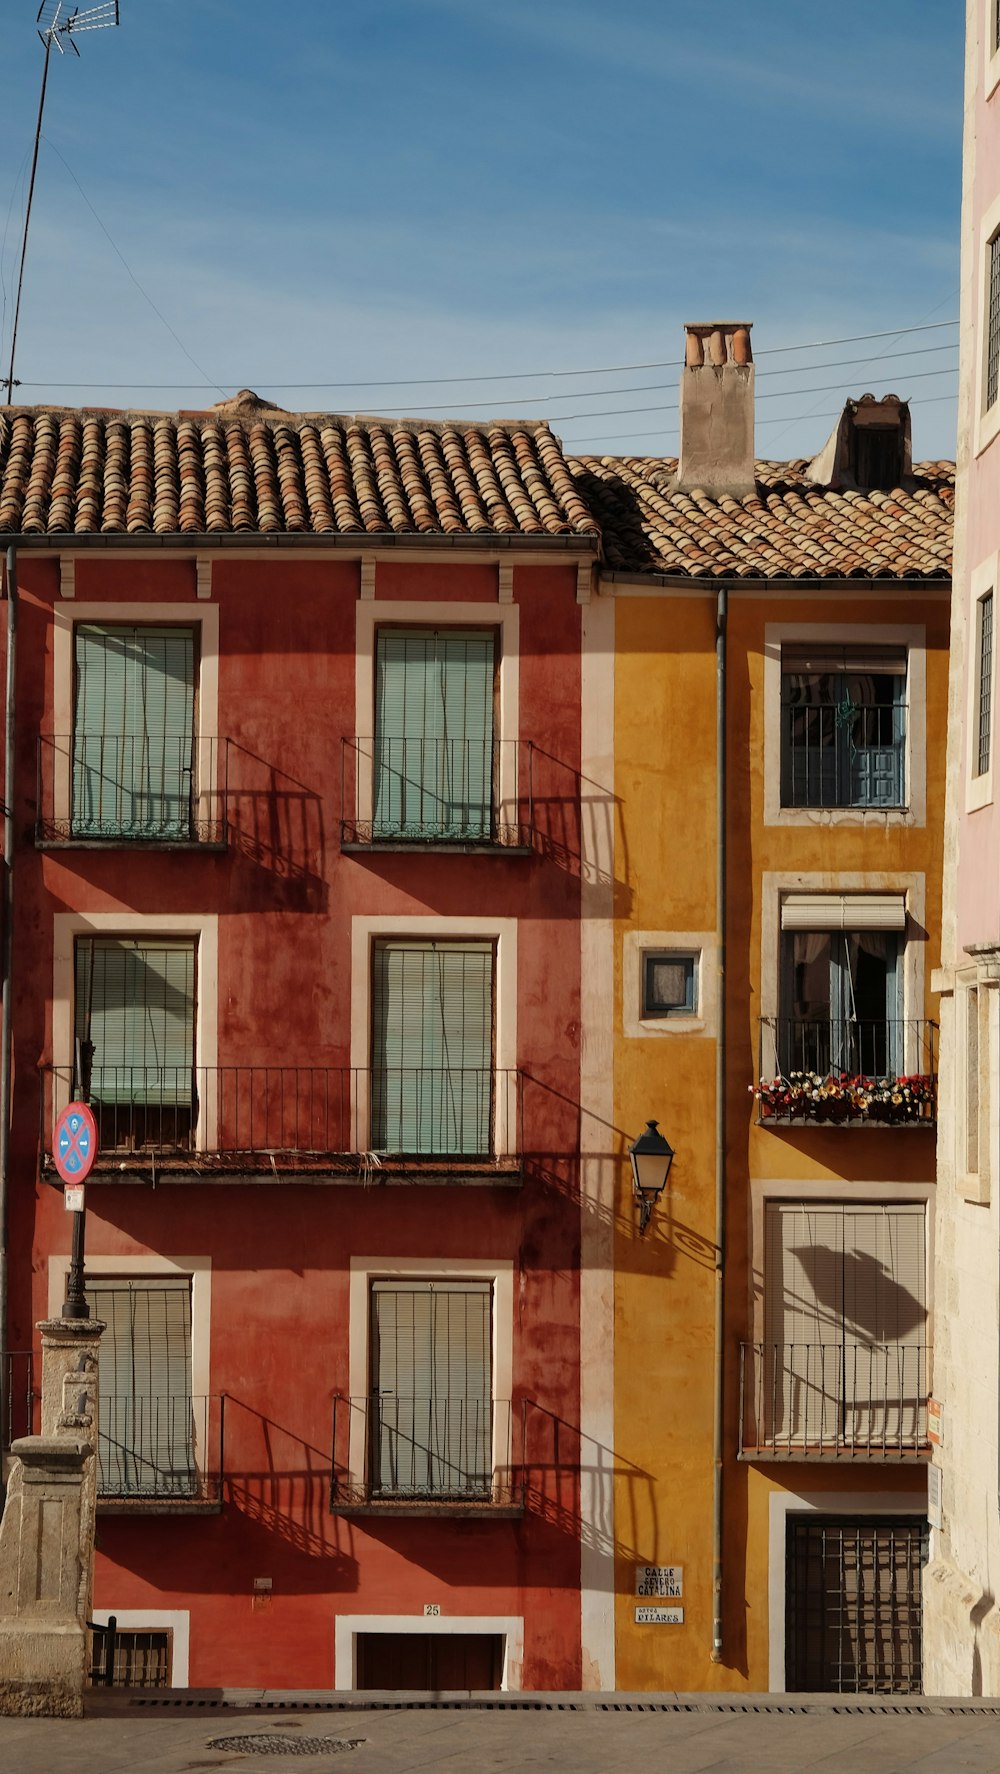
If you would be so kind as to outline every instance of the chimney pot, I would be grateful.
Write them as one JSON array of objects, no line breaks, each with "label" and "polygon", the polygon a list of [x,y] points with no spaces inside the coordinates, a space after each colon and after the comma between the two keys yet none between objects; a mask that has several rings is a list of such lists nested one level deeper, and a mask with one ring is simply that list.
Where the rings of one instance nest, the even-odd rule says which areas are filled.
[{"label": "chimney pot", "polygon": [[685,362],[680,381],[680,454],[675,489],[689,492],[700,488],[715,498],[726,493],[740,498],[755,490],[754,425],[754,371],[750,338],[750,323],[686,323]]}]

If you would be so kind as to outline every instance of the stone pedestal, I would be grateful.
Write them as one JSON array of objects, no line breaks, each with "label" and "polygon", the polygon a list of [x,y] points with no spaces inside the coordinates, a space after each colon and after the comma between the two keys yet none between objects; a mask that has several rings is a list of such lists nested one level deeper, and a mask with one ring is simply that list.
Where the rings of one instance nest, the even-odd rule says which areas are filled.
[{"label": "stone pedestal", "polygon": [[87,1671],[87,1625],[90,1603],[96,1500],[97,1354],[103,1323],[56,1320],[40,1324],[42,1347],[42,1434],[16,1441],[0,1533],[0,1716],[82,1717]]}]

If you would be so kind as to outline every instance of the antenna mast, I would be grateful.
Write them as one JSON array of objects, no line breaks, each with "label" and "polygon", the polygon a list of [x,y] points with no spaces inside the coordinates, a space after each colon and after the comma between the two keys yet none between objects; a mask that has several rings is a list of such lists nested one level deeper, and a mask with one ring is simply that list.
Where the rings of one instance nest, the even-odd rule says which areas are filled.
[{"label": "antenna mast", "polygon": [[28,238],[47,86],[50,56],[53,46],[63,55],[67,45],[79,56],[79,50],[74,39],[80,32],[117,26],[119,22],[119,0],[107,0],[84,11],[77,7],[70,11],[65,0],[42,0],[37,17],[38,34],[45,50],[40,95],[22,241],[18,282],[6,387],[7,404],[11,403],[15,384],[14,367]]}]

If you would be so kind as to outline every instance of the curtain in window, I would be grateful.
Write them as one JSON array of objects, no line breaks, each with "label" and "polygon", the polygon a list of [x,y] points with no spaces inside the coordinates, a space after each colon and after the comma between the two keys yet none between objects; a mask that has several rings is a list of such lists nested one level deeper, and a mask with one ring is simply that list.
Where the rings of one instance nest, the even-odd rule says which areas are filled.
[{"label": "curtain in window", "polygon": [[783,986],[786,1022],[785,1069],[885,1076],[902,1070],[902,1045],[898,1009],[898,940],[895,933],[875,930],[805,932],[783,931]]},{"label": "curtain in window", "polygon": [[922,1203],[897,1206],[769,1203],[766,1216],[765,1275],[765,1394],[772,1417],[768,1434],[808,1443],[912,1444],[920,1428],[926,1396],[926,1214]]},{"label": "curtain in window", "polygon": [[435,1155],[487,1154],[491,1149],[492,1113],[493,948],[491,944],[387,942],[376,945],[373,960],[372,1005],[372,1150]]},{"label": "curtain in window", "polygon": [[93,1280],[88,1283],[86,1294],[93,1316],[107,1324],[99,1349],[99,1489],[117,1496],[188,1496],[196,1490],[191,1389],[191,1288],[189,1280]]},{"label": "curtain in window", "polygon": [[385,1281],[373,1283],[371,1337],[373,1394],[371,1468],[373,1482],[388,1493],[488,1495],[492,1485],[492,1289],[490,1283],[437,1283]]},{"label": "curtain in window", "polygon": [[90,1090],[97,1104],[191,1104],[193,1091],[195,944],[182,941],[129,941],[122,939],[79,938],[76,947],[76,1036],[83,1059],[86,1042],[93,1044]]},{"label": "curtain in window", "polygon": [[80,625],[76,630],[76,688],[73,745],[73,832],[81,837],[183,838],[190,835],[193,785],[194,631],[180,628],[109,628]]},{"label": "curtain in window", "polygon": [[493,750],[494,634],[487,632],[413,630],[379,631],[376,655],[373,837],[476,839],[489,837],[491,829]]}]

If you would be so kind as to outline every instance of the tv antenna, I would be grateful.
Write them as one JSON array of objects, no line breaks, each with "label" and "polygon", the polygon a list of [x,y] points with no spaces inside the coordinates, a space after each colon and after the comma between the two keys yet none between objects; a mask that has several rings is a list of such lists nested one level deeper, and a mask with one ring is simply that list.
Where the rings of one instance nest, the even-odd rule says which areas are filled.
[{"label": "tv antenna", "polygon": [[39,36],[44,48],[44,57],[39,104],[22,240],[19,273],[6,386],[6,403],[11,404],[15,384],[14,367],[29,229],[35,183],[51,53],[53,46],[63,55],[68,47],[80,56],[75,37],[82,32],[114,27],[119,24],[119,0],[106,0],[85,10],[69,7],[66,0],[42,0],[36,20]]}]

